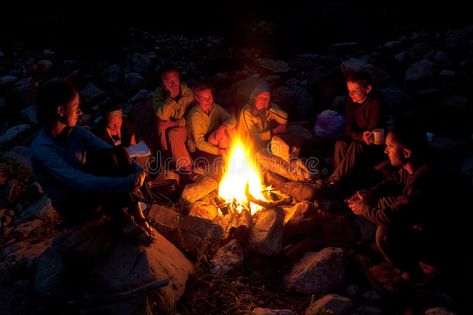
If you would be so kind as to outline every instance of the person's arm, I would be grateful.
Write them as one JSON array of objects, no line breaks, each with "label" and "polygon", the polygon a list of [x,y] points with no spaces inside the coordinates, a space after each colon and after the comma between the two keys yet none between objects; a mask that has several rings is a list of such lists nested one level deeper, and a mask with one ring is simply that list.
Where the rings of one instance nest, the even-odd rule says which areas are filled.
[{"label": "person's arm", "polygon": [[257,141],[269,141],[271,138],[271,131],[269,130],[261,130],[261,129],[258,125],[258,118],[254,117],[248,110],[244,110],[241,115],[241,119],[240,124],[242,124],[242,128],[249,136],[251,138]]},{"label": "person's arm", "polygon": [[84,172],[79,169],[72,166],[64,160],[64,158],[58,153],[57,148],[52,145],[45,144],[37,148],[33,148],[32,153],[32,158],[37,163],[47,170],[50,175],[58,182],[76,191],[83,192],[129,192],[134,190],[137,181],[140,175],[139,173],[130,175],[125,177],[113,177],[97,176]]},{"label": "person's arm", "polygon": [[401,192],[391,205],[383,205],[383,207],[364,207],[361,212],[361,214],[371,221],[379,225],[383,225],[384,226],[392,224],[398,225],[408,225],[417,219],[419,212],[424,210],[427,206],[426,201],[433,197],[429,195],[429,191],[426,187],[431,185],[429,178],[424,178],[417,181],[407,188],[404,188],[405,191]]},{"label": "person's arm", "polygon": [[400,173],[404,171],[401,170],[400,171],[393,174],[389,176],[389,177],[382,181],[377,184],[370,189],[369,190],[370,195],[374,198],[377,198],[391,194],[398,194],[401,192],[402,188],[401,176]]},{"label": "person's arm", "polygon": [[381,103],[379,99],[374,98],[370,100],[370,102],[368,110],[369,116],[370,118],[368,122],[368,130],[371,131],[376,128],[384,127],[383,124]]},{"label": "person's arm", "polygon": [[85,146],[87,150],[96,150],[109,149],[113,147],[114,146],[108,143],[107,143],[87,129],[80,126],[76,126],[75,128],[74,126],[74,132],[80,133],[80,138],[85,142]]},{"label": "person's arm", "polygon": [[201,117],[200,113],[194,112],[188,117],[191,121],[191,126],[190,130],[191,134],[190,136],[193,137],[197,149],[201,151],[216,155],[218,154],[218,147],[210,143],[205,140],[205,135],[207,131],[207,128],[205,124],[205,117]]},{"label": "person's arm", "polygon": [[271,104],[270,108],[268,109],[269,115],[269,119],[272,120],[276,121],[279,124],[283,125],[287,124],[288,118],[288,114],[276,105],[275,104]]},{"label": "person's arm", "polygon": [[156,115],[159,119],[164,121],[168,120],[172,118],[176,110],[177,103],[174,99],[170,98],[168,92],[163,88],[161,87],[157,89],[153,95],[152,100],[154,110]]},{"label": "person's arm", "polygon": [[345,115],[345,134],[352,139],[356,141],[363,141],[362,134],[363,133],[359,133],[354,130],[355,120],[353,108],[354,105],[352,101],[348,99],[346,104]]},{"label": "person's arm", "polygon": [[177,103],[177,107],[176,120],[181,120],[185,122],[185,120],[184,116],[189,105],[193,104],[195,99],[192,90],[184,84],[182,84],[181,87],[182,94],[180,98],[178,99]]}]

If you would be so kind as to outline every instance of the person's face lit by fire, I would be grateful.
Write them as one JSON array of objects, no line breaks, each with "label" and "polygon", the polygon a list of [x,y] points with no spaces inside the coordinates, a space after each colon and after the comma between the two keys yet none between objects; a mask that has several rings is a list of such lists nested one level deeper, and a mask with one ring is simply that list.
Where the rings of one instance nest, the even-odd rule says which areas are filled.
[{"label": "person's face lit by fire", "polygon": [[58,114],[62,123],[69,127],[74,127],[77,123],[79,117],[82,113],[79,107],[79,95],[76,91],[72,98],[64,105],[62,105],[57,108]]},{"label": "person's face lit by fire", "polygon": [[121,129],[123,123],[122,112],[123,111],[117,111],[108,115],[106,122],[106,127],[112,131],[117,132]]},{"label": "person's face lit by fire", "polygon": [[269,92],[264,91],[264,92],[259,93],[255,98],[255,107],[259,110],[267,109],[269,106],[270,100],[270,96],[271,96]]},{"label": "person's face lit by fire", "polygon": [[397,167],[403,167],[408,161],[411,154],[411,150],[404,147],[394,136],[390,131],[385,139],[386,147],[384,152],[388,155],[391,165]]},{"label": "person's face lit by fire", "polygon": [[196,93],[195,98],[199,105],[205,112],[209,112],[211,108],[214,101],[213,94],[211,89],[205,89]]},{"label": "person's face lit by fire", "polygon": [[178,94],[180,86],[180,82],[179,73],[176,71],[169,71],[163,75],[162,79],[165,90],[169,92],[171,95],[173,97]]},{"label": "person's face lit by fire", "polygon": [[368,84],[368,85],[364,86],[358,82],[352,81],[347,81],[347,87],[348,93],[350,97],[354,103],[362,103],[365,101],[372,89],[372,86]]}]

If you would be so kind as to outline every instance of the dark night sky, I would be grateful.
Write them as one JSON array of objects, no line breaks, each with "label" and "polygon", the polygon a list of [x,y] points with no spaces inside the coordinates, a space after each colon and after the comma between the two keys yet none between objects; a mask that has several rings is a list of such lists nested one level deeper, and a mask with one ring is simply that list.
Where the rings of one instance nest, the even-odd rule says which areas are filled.
[{"label": "dark night sky", "polygon": [[109,45],[121,45],[122,35],[132,26],[155,32],[169,32],[187,34],[220,34],[237,44],[244,39],[252,22],[267,20],[278,26],[274,38],[276,46],[294,52],[315,49],[340,41],[382,42],[414,30],[442,30],[465,25],[470,21],[468,11],[456,0],[449,1],[442,5],[412,1],[399,1],[293,0],[275,4],[271,1],[228,0],[215,3],[208,3],[204,1],[183,2],[145,1],[135,0],[118,4],[98,5],[98,1],[70,1],[62,5],[49,5],[44,2],[26,5],[16,2],[9,10],[2,10],[0,21],[0,33],[3,44],[13,41],[21,41],[40,46],[44,46],[50,42],[71,48],[76,45],[85,46],[94,46],[105,42]]}]

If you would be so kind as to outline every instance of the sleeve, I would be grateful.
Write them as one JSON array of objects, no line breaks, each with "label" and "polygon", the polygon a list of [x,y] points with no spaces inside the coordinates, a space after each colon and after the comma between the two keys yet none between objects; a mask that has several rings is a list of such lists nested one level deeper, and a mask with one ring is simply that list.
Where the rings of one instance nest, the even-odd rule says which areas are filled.
[{"label": "sleeve", "polygon": [[106,142],[95,135],[90,131],[89,130],[79,126],[76,127],[76,132],[80,132],[80,137],[85,140],[87,150],[94,150],[109,149],[113,147],[111,144],[107,143]]},{"label": "sleeve", "polygon": [[83,172],[79,169],[72,166],[64,160],[62,156],[57,151],[55,147],[44,145],[37,149],[32,151],[32,157],[38,164],[43,166],[54,179],[60,183],[74,190],[81,192],[129,192],[133,190],[136,181],[139,174],[135,174],[124,177],[111,177],[97,176]]},{"label": "sleeve", "polygon": [[394,192],[398,194],[399,194],[402,189],[401,184],[401,180],[400,175],[401,174],[397,173],[390,176],[383,181],[374,186],[369,190],[371,195],[374,197],[372,198],[378,198],[386,195],[391,194]]},{"label": "sleeve", "polygon": [[369,108],[369,112],[368,114],[370,118],[368,122],[368,130],[373,130],[373,129],[382,127],[383,123],[382,118],[382,110],[381,103],[379,99],[372,99],[372,101]]},{"label": "sleeve", "polygon": [[427,206],[421,202],[429,197],[425,191],[423,183],[417,183],[413,185],[408,193],[400,195],[396,198],[392,204],[381,207],[375,207],[369,208],[366,212],[362,213],[367,219],[381,226],[396,225],[411,225],[416,218],[418,212],[422,210]]},{"label": "sleeve", "polygon": [[177,105],[177,112],[176,119],[180,119],[185,121],[185,114],[188,107],[190,105],[194,102],[194,95],[192,91],[193,90],[187,87],[187,86],[183,84],[181,90],[182,88],[182,95],[180,99],[178,100]]},{"label": "sleeve", "polygon": [[174,100],[167,96],[167,94],[164,89],[161,87],[154,92],[152,99],[153,106],[156,116],[160,119],[164,121],[171,119],[177,105],[177,104]]},{"label": "sleeve", "polygon": [[274,104],[272,104],[269,110],[270,117],[270,120],[274,120],[275,121],[279,124],[286,124],[288,120],[288,114],[284,111],[278,106]]},{"label": "sleeve", "polygon": [[270,130],[262,131],[258,126],[256,119],[245,107],[240,114],[239,128],[240,132],[246,137],[251,138],[258,141],[267,141],[271,139],[271,134]]},{"label": "sleeve", "polygon": [[195,143],[197,149],[201,151],[216,155],[218,154],[218,147],[211,144],[205,140],[206,127],[202,117],[199,117],[199,113],[195,112],[188,117],[191,121],[191,126],[190,131]]},{"label": "sleeve", "polygon": [[355,119],[353,109],[353,104],[351,100],[349,100],[349,96],[346,104],[345,115],[345,134],[349,137],[356,141],[362,141],[362,134],[355,131],[354,128],[354,121]]},{"label": "sleeve", "polygon": [[256,138],[255,140],[259,141],[259,142],[263,141],[267,141],[271,140],[271,132],[268,128],[268,130],[262,130],[258,127],[258,123],[257,118],[252,115],[249,111],[245,111],[244,116],[244,120],[247,126],[249,135],[252,138]]}]

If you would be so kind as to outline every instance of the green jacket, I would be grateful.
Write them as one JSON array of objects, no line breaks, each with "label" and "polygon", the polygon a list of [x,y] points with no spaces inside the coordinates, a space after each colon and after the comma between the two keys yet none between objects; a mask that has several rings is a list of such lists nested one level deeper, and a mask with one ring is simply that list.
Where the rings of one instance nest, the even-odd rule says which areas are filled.
[{"label": "green jacket", "polygon": [[257,116],[252,114],[250,110],[249,105],[244,106],[241,110],[239,120],[238,131],[240,136],[246,139],[253,139],[258,145],[262,142],[271,140],[271,136],[270,123],[273,120],[280,124],[286,124],[288,117],[287,113],[282,110],[275,104],[271,103],[268,109],[266,110],[264,118]]},{"label": "green jacket", "polygon": [[187,144],[190,152],[195,152],[196,149],[205,152],[216,155],[218,154],[218,147],[207,142],[207,137],[222,124],[233,126],[237,125],[234,118],[224,109],[219,105],[213,102],[212,108],[208,116],[203,109],[198,105],[194,106],[189,113],[187,120],[188,135]]},{"label": "green jacket", "polygon": [[194,96],[191,88],[187,87],[186,83],[181,83],[181,92],[179,96],[175,99],[170,98],[168,94],[162,86],[156,89],[152,98],[153,106],[156,115],[160,120],[165,121],[169,120],[180,121],[180,125],[185,125],[185,120],[184,116],[186,112],[187,107],[194,102]]}]

